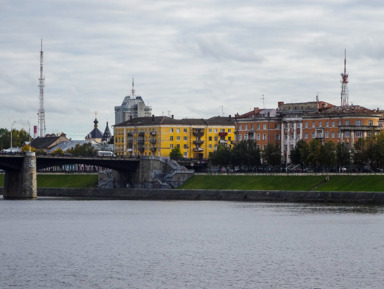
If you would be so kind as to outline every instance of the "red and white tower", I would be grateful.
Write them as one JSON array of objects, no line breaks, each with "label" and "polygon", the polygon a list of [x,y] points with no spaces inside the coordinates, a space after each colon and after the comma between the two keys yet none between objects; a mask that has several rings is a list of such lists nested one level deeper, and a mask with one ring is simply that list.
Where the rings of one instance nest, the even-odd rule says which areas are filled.
[{"label": "red and white tower", "polygon": [[44,99],[44,94],[45,78],[43,75],[43,57],[42,42],[42,38],[41,41],[40,62],[40,69],[39,88],[40,92],[39,99],[38,123],[39,138],[40,137],[45,137],[46,131],[45,120]]},{"label": "red and white tower", "polygon": [[341,74],[342,78],[342,82],[341,80],[342,85],[341,96],[341,105],[342,107],[350,105],[349,104],[349,100],[348,83],[348,75],[346,72],[346,51],[345,49],[344,67],[344,72]]}]

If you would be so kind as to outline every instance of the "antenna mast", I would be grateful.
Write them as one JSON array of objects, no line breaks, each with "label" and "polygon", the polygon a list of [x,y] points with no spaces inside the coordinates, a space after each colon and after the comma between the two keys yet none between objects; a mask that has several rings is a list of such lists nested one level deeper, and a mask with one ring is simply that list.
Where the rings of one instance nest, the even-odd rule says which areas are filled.
[{"label": "antenna mast", "polygon": [[132,98],[135,98],[135,94],[134,83],[134,78],[132,78]]},{"label": "antenna mast", "polygon": [[45,119],[44,100],[44,86],[45,78],[43,75],[43,55],[42,42],[42,38],[41,41],[40,62],[40,69],[39,88],[40,92],[39,99],[38,123],[39,131],[39,137],[44,137],[46,133]]},{"label": "antenna mast", "polygon": [[341,106],[344,107],[349,105],[349,98],[348,85],[347,87],[348,81],[348,75],[346,72],[346,51],[345,49],[344,67],[344,72],[341,74],[342,78],[342,82],[341,80],[342,85],[341,96]]}]

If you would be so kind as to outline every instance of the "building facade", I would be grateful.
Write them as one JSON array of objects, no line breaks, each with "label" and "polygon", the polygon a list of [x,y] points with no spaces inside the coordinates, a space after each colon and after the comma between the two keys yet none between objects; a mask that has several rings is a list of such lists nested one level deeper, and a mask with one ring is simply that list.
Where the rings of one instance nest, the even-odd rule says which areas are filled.
[{"label": "building facade", "polygon": [[314,101],[316,102],[294,103],[287,103],[279,102],[277,109],[256,109],[243,115],[236,115],[236,142],[249,139],[256,141],[259,148],[263,150],[267,144],[280,144],[282,156],[290,163],[289,156],[292,150],[301,139],[309,143],[314,139],[319,139],[324,143],[331,141],[335,143],[345,143],[348,148],[352,148],[354,143],[359,139],[377,134],[382,130],[382,126],[379,122],[383,115],[377,110],[372,110],[356,105],[338,106],[322,101]]},{"label": "building facade", "polygon": [[233,118],[229,117],[214,117],[207,119],[174,119],[173,117],[159,116],[133,118],[114,126],[115,154],[119,156],[151,156],[168,157],[173,148],[179,146],[182,154],[184,158],[205,159],[217,148],[218,144],[231,147],[234,142],[235,123]]}]

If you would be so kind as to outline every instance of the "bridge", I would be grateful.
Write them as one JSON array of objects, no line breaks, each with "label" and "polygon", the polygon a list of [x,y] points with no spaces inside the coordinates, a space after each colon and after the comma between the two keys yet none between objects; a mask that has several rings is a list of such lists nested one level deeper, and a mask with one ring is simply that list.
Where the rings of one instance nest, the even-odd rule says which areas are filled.
[{"label": "bridge", "polygon": [[193,174],[193,171],[189,171],[184,167],[182,167],[175,162],[168,159],[152,157],[150,158],[124,158],[102,157],[82,157],[36,156],[34,152],[26,152],[25,155],[0,155],[0,169],[5,170],[4,187],[4,198],[13,199],[37,198],[37,188],[36,171],[42,169],[57,166],[76,164],[91,165],[111,169],[118,172],[119,187],[151,187],[155,183],[161,183],[167,179],[170,184],[174,186],[179,185]]}]

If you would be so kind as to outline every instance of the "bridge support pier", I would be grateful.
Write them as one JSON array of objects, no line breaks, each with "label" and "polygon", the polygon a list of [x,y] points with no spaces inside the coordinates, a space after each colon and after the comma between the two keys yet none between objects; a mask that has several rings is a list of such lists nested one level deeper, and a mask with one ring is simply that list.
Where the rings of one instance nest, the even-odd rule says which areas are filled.
[{"label": "bridge support pier", "polygon": [[21,170],[19,171],[15,171],[7,170],[5,174],[3,199],[33,199],[37,197],[37,190],[36,167],[36,156],[34,152],[26,152]]}]

